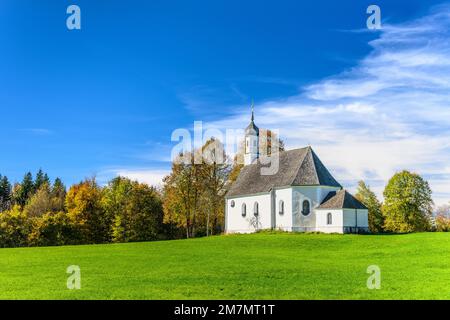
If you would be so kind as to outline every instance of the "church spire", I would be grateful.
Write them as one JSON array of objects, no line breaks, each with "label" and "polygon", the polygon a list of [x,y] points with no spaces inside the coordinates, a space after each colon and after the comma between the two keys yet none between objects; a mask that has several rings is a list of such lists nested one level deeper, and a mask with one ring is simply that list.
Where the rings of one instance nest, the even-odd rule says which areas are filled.
[{"label": "church spire", "polygon": [[254,122],[254,100],[252,97],[251,109],[252,113],[251,117],[251,121]]},{"label": "church spire", "polygon": [[252,98],[251,109],[251,122],[247,127],[245,131],[245,146],[244,165],[248,165],[252,164],[255,160],[259,158],[259,128],[255,125],[254,120],[254,101]]},{"label": "church spire", "polygon": [[246,129],[246,134],[253,134],[257,136],[259,136],[259,128],[255,125],[254,120],[254,101],[252,97],[251,110],[251,121],[250,123]]}]

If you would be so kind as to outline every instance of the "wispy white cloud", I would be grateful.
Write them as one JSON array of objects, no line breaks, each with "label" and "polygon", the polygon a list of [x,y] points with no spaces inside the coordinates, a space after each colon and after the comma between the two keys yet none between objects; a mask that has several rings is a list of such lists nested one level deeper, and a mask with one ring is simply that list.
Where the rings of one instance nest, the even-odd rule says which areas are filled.
[{"label": "wispy white cloud", "polygon": [[53,131],[48,129],[42,128],[23,128],[25,129],[20,129],[19,131],[35,135],[50,135],[54,133]]},{"label": "wispy white cloud", "polygon": [[97,179],[101,184],[105,184],[109,181],[115,177],[119,176],[128,178],[134,181],[136,181],[157,187],[161,187],[163,182],[164,177],[168,175],[170,172],[169,170],[161,169],[132,168],[131,168],[114,168],[101,171],[96,175]]},{"label": "wispy white cloud", "polygon": [[138,152],[131,154],[131,156],[140,160],[150,161],[165,162],[169,164],[171,163],[171,151],[173,146],[168,142],[163,143],[158,141],[150,140],[146,142],[144,147],[140,147]]},{"label": "wispy white cloud", "polygon": [[134,180],[154,186],[161,186],[163,179],[171,172],[163,170],[154,170],[124,169],[120,169],[115,173],[119,176],[122,176]]},{"label": "wispy white cloud", "polygon": [[185,108],[193,114],[200,114],[203,116],[210,114],[214,114],[215,110],[224,110],[230,106],[234,101],[244,101],[249,99],[245,96],[235,84],[231,84],[225,91],[212,87],[200,85],[193,86],[187,89],[181,90],[178,94],[178,98]]},{"label": "wispy white cloud", "polygon": [[[434,199],[437,204],[450,200],[450,177],[449,173],[450,142],[450,5],[442,5],[432,9],[427,16],[401,24],[384,26],[377,39],[370,42],[371,52],[351,69],[305,87],[297,96],[266,102],[257,106],[257,121],[260,126],[279,129],[289,148],[312,144],[322,159],[342,182],[353,190],[358,179],[365,179],[380,195],[386,182],[396,171],[404,169],[415,171],[427,177],[434,192]],[[248,123],[248,109],[232,116],[212,123],[210,127],[227,128],[240,128]]]}]

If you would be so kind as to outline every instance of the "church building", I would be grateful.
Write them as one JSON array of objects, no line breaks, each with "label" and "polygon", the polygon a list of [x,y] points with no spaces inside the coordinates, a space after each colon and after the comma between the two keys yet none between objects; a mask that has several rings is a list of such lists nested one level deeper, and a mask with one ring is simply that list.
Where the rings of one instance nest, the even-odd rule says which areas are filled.
[{"label": "church building", "polygon": [[[263,229],[270,229],[297,232],[350,233],[364,233],[369,232],[368,221],[368,209],[337,182],[310,146],[303,148],[278,152],[279,167],[275,174],[269,175],[262,174],[262,169],[268,166],[260,160],[260,131],[254,122],[254,114],[252,109],[251,121],[245,131],[245,144],[244,165],[237,179],[230,188],[226,196],[225,221],[225,233],[250,233]],[[277,156],[274,152],[271,156]]]}]

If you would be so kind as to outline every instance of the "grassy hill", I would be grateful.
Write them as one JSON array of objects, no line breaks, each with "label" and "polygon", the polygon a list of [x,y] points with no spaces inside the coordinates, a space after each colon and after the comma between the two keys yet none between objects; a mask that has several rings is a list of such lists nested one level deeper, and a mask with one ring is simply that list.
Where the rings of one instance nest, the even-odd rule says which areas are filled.
[{"label": "grassy hill", "polygon": [[[450,233],[427,233],[377,236],[301,234],[264,234],[221,236],[199,239],[146,243],[40,248],[0,249],[0,299],[381,299],[450,299]],[[66,270],[69,265],[80,265],[83,289],[75,291],[66,289]],[[382,290],[368,290],[366,284],[369,276],[366,272],[368,265],[379,265],[382,273]]]}]

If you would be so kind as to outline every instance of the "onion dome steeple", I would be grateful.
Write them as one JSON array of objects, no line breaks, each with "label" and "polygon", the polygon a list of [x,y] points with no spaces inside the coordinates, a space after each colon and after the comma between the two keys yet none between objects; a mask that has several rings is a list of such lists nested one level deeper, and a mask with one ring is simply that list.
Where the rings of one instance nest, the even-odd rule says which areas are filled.
[{"label": "onion dome steeple", "polygon": [[246,135],[254,135],[259,136],[259,128],[255,125],[254,120],[254,103],[252,99],[252,103],[251,107],[252,111],[251,116],[251,121],[249,125],[247,127],[245,131]]},{"label": "onion dome steeple", "polygon": [[244,164],[247,165],[254,163],[259,157],[259,128],[255,125],[254,120],[254,103],[252,99],[252,110],[251,121],[245,130],[245,145]]}]

